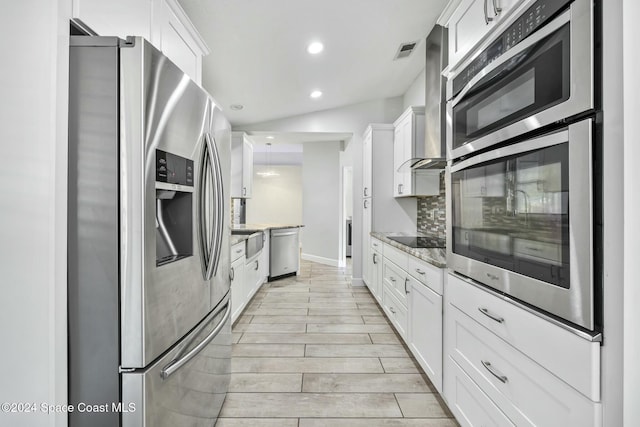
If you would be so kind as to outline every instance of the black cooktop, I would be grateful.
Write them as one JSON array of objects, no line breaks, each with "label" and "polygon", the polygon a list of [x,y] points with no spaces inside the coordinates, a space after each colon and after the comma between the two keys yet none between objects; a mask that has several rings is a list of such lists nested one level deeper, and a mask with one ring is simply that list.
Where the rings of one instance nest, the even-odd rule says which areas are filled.
[{"label": "black cooktop", "polygon": [[390,239],[407,246],[414,248],[446,248],[446,240],[435,237],[406,236],[386,236]]}]

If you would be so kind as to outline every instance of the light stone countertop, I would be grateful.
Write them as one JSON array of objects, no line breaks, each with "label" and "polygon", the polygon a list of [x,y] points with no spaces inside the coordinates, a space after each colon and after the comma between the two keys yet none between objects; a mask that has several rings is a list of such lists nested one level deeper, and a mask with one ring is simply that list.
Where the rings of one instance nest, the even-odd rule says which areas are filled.
[{"label": "light stone countertop", "polygon": [[238,230],[245,231],[250,231],[254,232],[267,231],[273,229],[298,228],[304,227],[304,225],[298,224],[284,224],[267,223],[263,224],[235,224],[231,226],[231,231],[230,242],[231,246],[246,240],[251,234],[233,234],[233,232]]},{"label": "light stone countertop", "polygon": [[391,232],[370,232],[371,236],[380,240],[384,243],[388,244],[417,258],[433,265],[439,268],[446,268],[446,249],[442,248],[412,248],[395,241],[388,238],[388,236],[427,236],[420,233],[415,233],[411,234],[407,233]]}]

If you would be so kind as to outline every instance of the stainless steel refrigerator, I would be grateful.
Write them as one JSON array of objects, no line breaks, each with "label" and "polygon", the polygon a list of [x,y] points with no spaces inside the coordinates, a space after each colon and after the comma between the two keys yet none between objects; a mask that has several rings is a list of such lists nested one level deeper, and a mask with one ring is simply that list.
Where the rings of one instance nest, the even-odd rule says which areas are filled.
[{"label": "stainless steel refrigerator", "polygon": [[211,426],[215,423],[229,384],[231,345],[229,287],[229,201],[230,126],[208,94],[143,38],[71,37],[70,58],[68,219],[68,348],[69,402],[75,409],[69,416],[69,426],[78,426]]}]

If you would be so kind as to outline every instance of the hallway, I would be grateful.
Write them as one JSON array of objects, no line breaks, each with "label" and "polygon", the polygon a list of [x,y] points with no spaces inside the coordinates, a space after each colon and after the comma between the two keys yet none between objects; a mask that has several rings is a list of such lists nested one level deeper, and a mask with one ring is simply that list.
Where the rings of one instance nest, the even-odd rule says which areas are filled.
[{"label": "hallway", "polygon": [[405,348],[366,287],[350,287],[351,270],[303,261],[299,276],[264,284],[233,328],[233,352],[231,386],[216,427],[317,427],[324,426],[365,427],[387,426],[454,427],[458,425],[427,378]]}]

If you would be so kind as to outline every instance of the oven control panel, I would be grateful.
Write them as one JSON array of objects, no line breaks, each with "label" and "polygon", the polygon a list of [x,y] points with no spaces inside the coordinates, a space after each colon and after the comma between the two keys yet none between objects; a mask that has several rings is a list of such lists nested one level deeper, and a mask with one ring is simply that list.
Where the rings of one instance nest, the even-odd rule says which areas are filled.
[{"label": "oven control panel", "polygon": [[174,154],[156,149],[156,181],[160,182],[190,186],[194,186],[194,164],[193,160],[181,157]]},{"label": "oven control panel", "polygon": [[453,92],[452,97],[455,97],[480,71],[507,51],[519,43],[546,23],[568,4],[571,3],[571,0],[538,0],[528,9],[506,30],[488,47],[479,54],[477,58],[457,75],[453,81]]}]

